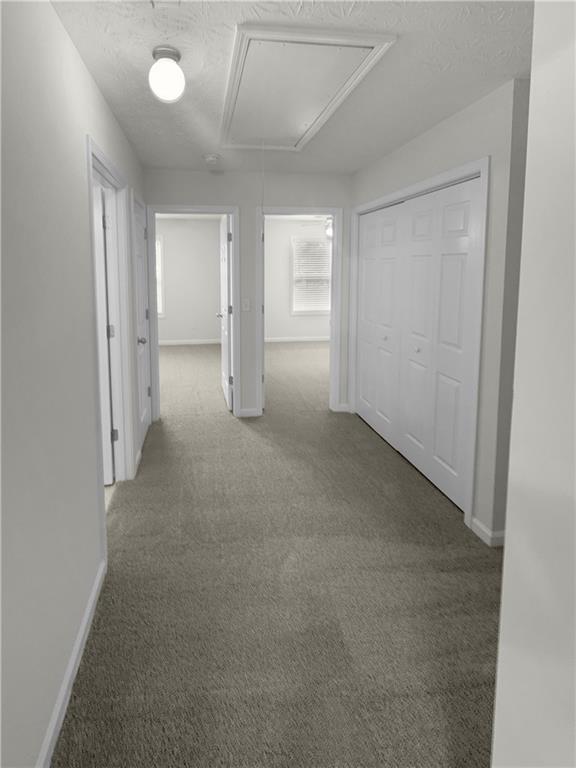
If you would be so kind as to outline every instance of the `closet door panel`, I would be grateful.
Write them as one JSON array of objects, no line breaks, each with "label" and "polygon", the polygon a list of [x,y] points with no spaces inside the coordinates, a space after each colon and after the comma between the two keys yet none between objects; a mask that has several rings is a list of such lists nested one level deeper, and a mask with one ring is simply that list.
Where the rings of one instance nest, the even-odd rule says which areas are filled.
[{"label": "closet door panel", "polygon": [[395,208],[364,215],[360,218],[359,245],[360,264],[359,285],[358,331],[358,413],[385,438],[395,444],[397,428],[398,399],[399,301],[399,213]]},{"label": "closet door panel", "polygon": [[416,198],[399,205],[361,217],[358,346],[358,413],[462,509],[471,509],[474,474],[484,260],[482,250],[480,181],[472,180]]},{"label": "closet door panel", "polygon": [[477,238],[479,203],[478,196],[479,182],[475,180],[454,186],[436,193],[440,225],[438,241],[438,305],[434,368],[434,433],[429,477],[462,509],[470,505],[474,472],[476,422],[475,417],[478,385],[479,345],[482,305],[483,264]]},{"label": "closet door panel", "polygon": [[433,374],[431,363],[433,352],[435,308],[436,300],[433,285],[435,273],[435,237],[438,228],[437,212],[429,199],[418,198],[405,204],[404,208],[406,240],[403,249],[402,268],[403,278],[402,283],[403,329],[400,356],[401,380],[400,389],[401,393],[400,410],[401,424],[399,449],[422,473],[427,474],[431,448],[432,424],[431,378]]}]

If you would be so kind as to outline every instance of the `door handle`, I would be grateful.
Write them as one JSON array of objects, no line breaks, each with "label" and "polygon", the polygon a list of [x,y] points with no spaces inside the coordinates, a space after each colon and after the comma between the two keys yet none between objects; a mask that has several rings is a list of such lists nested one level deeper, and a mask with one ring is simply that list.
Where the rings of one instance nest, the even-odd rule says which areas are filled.
[{"label": "door handle", "polygon": [[143,337],[138,337],[137,341],[139,345],[140,344],[145,344],[147,343],[147,339]]},{"label": "door handle", "polygon": [[221,319],[223,318],[223,314],[221,313],[216,313],[216,317],[217,317]]}]

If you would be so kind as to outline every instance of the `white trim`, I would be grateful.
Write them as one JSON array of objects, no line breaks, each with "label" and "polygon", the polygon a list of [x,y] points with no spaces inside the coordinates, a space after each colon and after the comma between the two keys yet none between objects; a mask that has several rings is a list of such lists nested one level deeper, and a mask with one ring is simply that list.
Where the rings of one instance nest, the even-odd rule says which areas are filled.
[{"label": "white trim", "polygon": [[[486,236],[488,213],[488,199],[490,160],[488,156],[449,170],[405,188],[358,206],[352,211],[351,228],[350,276],[349,343],[348,372],[348,388],[351,412],[357,412],[356,374],[358,298],[359,219],[361,215],[457,184],[477,178],[480,180],[481,219],[479,250],[483,254],[484,266],[486,261]],[[467,502],[464,506],[464,521],[467,526],[473,528],[473,502],[476,471],[467,495]],[[473,342],[481,350],[481,337],[483,317],[478,329],[478,336]],[[475,411],[473,421],[477,425],[477,417],[479,396],[477,390],[475,400]],[[481,353],[477,356],[478,366],[475,380],[479,382],[479,369]],[[500,532],[495,532],[493,536],[498,536]]]},{"label": "white trim", "polygon": [[160,419],[159,339],[156,294],[155,253],[155,241],[156,233],[155,218],[156,214],[214,214],[229,215],[231,219],[232,236],[231,259],[232,304],[233,308],[231,328],[232,334],[232,351],[231,372],[234,381],[233,416],[242,416],[240,402],[241,390],[241,367],[240,363],[241,345],[240,322],[241,313],[240,290],[240,215],[239,206],[156,205],[148,205],[147,210],[149,283],[151,382],[152,420]]},{"label": "white trim", "polygon": [[[226,149],[246,149],[292,151],[300,151],[316,134],[338,108],[394,43],[398,39],[394,35],[342,30],[330,30],[306,27],[287,27],[277,26],[271,27],[243,24],[236,27],[232,59],[228,77],[221,133],[221,145]],[[340,46],[365,46],[373,49],[302,135],[294,146],[254,145],[230,144],[230,131],[246,58],[250,44],[254,39],[259,41],[318,44]]]},{"label": "white trim", "polygon": [[261,417],[262,413],[259,409],[255,408],[248,408],[244,409],[238,409],[234,415],[240,418]]},{"label": "white trim", "polygon": [[[116,481],[132,479],[135,473],[134,454],[134,423],[133,419],[134,393],[133,389],[134,373],[130,356],[131,306],[127,298],[131,296],[131,256],[132,234],[130,208],[132,192],[127,186],[125,179],[88,134],[86,138],[87,154],[91,236],[94,282],[96,278],[96,257],[94,237],[94,222],[93,187],[95,174],[101,176],[114,191],[114,220],[116,244],[116,251],[108,265],[109,308],[112,312],[118,342],[110,351],[111,368],[110,372],[114,421],[113,427],[118,428],[119,438],[113,445],[115,476]],[[102,455],[102,437],[99,433],[99,454]],[[103,479],[102,465],[97,470]],[[96,317],[96,298],[94,305]],[[104,537],[106,536],[104,519]]]},{"label": "white trim", "polygon": [[318,337],[312,336],[314,337],[287,337],[265,338],[265,343],[278,343],[301,342],[329,342],[331,337],[321,336],[323,337],[318,336]]},{"label": "white trim", "polygon": [[[164,239],[163,235],[155,235],[154,244],[155,242],[155,248],[156,262],[158,259],[158,251],[157,244],[160,244],[160,259],[161,267],[162,283],[160,292],[162,300],[162,313],[157,309],[157,315],[159,319],[164,318],[165,316],[166,299],[165,284],[166,286],[165,265],[166,263],[164,249]],[[158,305],[158,290],[157,292],[157,307]]]},{"label": "white trim", "polygon": [[490,529],[477,519],[473,517],[470,527],[477,536],[488,545],[492,547],[500,547],[504,545],[505,537],[505,531],[503,530],[494,531]]},{"label": "white trim", "polygon": [[118,332],[120,341],[120,363],[122,374],[122,425],[121,434],[124,457],[123,475],[115,477],[117,481],[134,479],[136,472],[135,452],[136,444],[136,422],[134,417],[135,405],[137,399],[134,389],[136,365],[133,341],[132,265],[132,210],[133,190],[126,188],[118,193],[118,203],[121,208],[121,218],[125,224],[124,233],[119,230],[118,276],[119,302],[118,312],[119,324]]},{"label": "white trim", "polygon": [[264,261],[265,251],[263,239],[265,216],[312,214],[333,216],[333,228],[331,278],[330,288],[331,292],[330,333],[330,365],[329,410],[337,410],[342,401],[341,382],[341,354],[342,336],[341,332],[342,318],[343,210],[339,208],[316,206],[297,207],[285,206],[267,206],[256,208],[257,251],[255,288],[256,294],[255,307],[261,306],[261,311],[257,312],[258,317],[256,337],[257,341],[256,358],[257,392],[257,402],[261,415],[264,407],[264,388],[263,384],[264,364],[265,321],[264,314],[265,291],[264,272],[265,268]]},{"label": "white trim", "polygon": [[367,213],[400,203],[409,199],[431,193],[447,187],[480,177],[488,172],[489,158],[488,156],[477,161],[466,164],[421,181],[410,186],[358,206],[354,208],[353,215],[359,215]]},{"label": "white trim", "polygon": [[49,768],[52,756],[62,725],[70,697],[73,685],[79,666],[85,646],[106,572],[107,565],[105,559],[99,564],[86,606],[63,677],[36,763],[36,768]]},{"label": "white trim", "polygon": [[99,173],[113,186],[118,189],[123,188],[127,186],[123,176],[89,135],[86,136],[89,165],[90,169],[94,168]]},{"label": "white trim", "polygon": [[[121,297],[131,296],[131,292],[122,294],[131,284],[131,219],[128,208],[131,193],[123,176],[90,136],[86,134],[86,151],[90,236],[92,256],[92,276],[94,289],[92,293],[93,316],[97,318],[96,279],[96,249],[94,235],[94,198],[93,194],[95,173],[99,175],[115,190],[117,241],[117,261],[115,267],[116,318],[118,345],[113,361],[114,373],[111,377],[114,401],[116,405],[115,424],[119,430],[119,440],[113,444],[115,467],[115,480],[132,479],[136,470],[134,460],[133,431],[130,427],[134,405],[133,379],[131,375],[129,352],[131,348],[129,341],[131,308],[128,301],[122,301]],[[107,560],[107,542],[106,509],[104,491],[103,450],[101,430],[97,429],[97,461],[96,468],[98,492],[98,505],[101,512],[100,524],[101,558]],[[94,323],[94,370],[99,371],[98,346],[98,329]],[[99,405],[100,401],[99,382],[97,379],[95,405],[98,424],[100,419]]]},{"label": "white trim", "polygon": [[159,363],[159,342],[156,275],[156,240],[155,211],[151,211],[150,205],[146,207],[147,260],[148,272],[148,292],[149,326],[150,379],[151,395],[151,421],[154,422],[160,418],[160,386]]},{"label": "white trim", "polygon": [[350,407],[349,403],[341,403],[337,404],[333,405],[335,406],[331,406],[331,410],[335,412],[341,412],[352,413],[354,412],[352,408]]},{"label": "white trim", "polygon": [[217,338],[215,339],[193,339],[171,340],[159,340],[159,346],[176,346],[183,345],[181,346],[196,345],[210,345],[221,344],[221,338]]}]

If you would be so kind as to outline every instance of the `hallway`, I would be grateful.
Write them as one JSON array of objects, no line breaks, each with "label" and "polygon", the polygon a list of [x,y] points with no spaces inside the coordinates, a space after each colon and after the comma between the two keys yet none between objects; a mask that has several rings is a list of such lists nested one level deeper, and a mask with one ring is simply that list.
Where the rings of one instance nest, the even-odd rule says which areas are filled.
[{"label": "hallway", "polygon": [[267,352],[267,411],[261,419],[239,420],[227,413],[219,387],[219,346],[162,348],[162,419],[150,428],[137,479],[118,486],[109,510],[109,570],[52,764],[56,768],[226,767],[231,768],[472,768],[489,766],[502,552],[488,548],[462,524],[461,512],[356,416],[327,411],[327,346],[276,345]]}]

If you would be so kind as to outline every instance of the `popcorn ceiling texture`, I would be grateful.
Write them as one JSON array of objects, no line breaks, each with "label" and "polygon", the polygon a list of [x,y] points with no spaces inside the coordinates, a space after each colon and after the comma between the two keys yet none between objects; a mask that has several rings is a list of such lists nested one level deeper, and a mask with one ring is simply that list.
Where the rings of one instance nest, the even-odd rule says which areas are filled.
[{"label": "popcorn ceiling texture", "polygon": [[[223,155],[223,170],[258,170],[263,162],[269,170],[301,172],[353,172],[366,166],[512,78],[529,75],[532,22],[532,2],[275,2],[253,3],[231,2],[144,2],[57,2],[53,5],[145,166],[205,169],[204,154],[216,151]],[[328,30],[364,30],[398,35],[397,42],[301,153],[266,152],[263,160],[257,150],[220,150],[220,128],[236,24],[243,23],[270,25],[318,27]],[[188,85],[185,97],[176,105],[160,105],[148,91],[147,76],[153,47],[164,42],[180,48]]]}]

